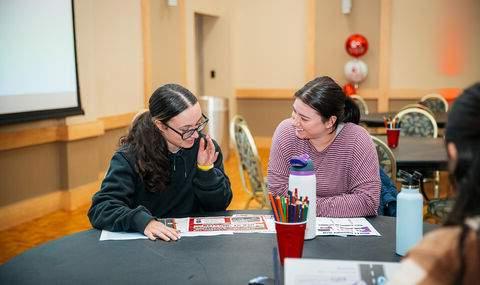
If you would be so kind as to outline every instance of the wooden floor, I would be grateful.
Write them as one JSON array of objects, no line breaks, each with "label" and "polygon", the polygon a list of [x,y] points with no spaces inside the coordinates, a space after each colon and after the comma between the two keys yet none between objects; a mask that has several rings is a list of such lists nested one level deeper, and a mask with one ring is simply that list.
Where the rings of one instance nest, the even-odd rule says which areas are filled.
[{"label": "wooden floor", "polygon": [[[58,211],[34,220],[0,232],[0,264],[21,253],[26,250],[52,240],[71,234],[91,228],[86,214],[90,205],[86,205],[72,212],[63,211]],[[225,164],[225,169],[231,181],[234,194],[233,199],[228,209],[243,209],[248,199],[248,194],[242,191],[237,162],[236,155],[232,152]],[[259,149],[259,153],[262,160],[265,176],[269,153],[269,149]],[[260,208],[258,203],[253,202],[249,205],[251,209]]]},{"label": "wooden floor", "polygon": [[[20,225],[0,232],[0,264],[30,248],[34,247],[54,239],[91,228],[91,226],[86,215],[89,205],[86,205],[72,212],[58,211],[35,220]],[[228,209],[243,209],[247,200],[248,194],[242,190],[238,169],[236,155],[232,152],[225,164],[225,169],[231,181],[234,194],[233,200]],[[259,153],[262,160],[262,166],[266,176],[266,168],[268,161],[269,149],[259,149]],[[258,204],[253,201],[250,205],[251,209],[259,208]],[[447,177],[443,176],[441,181],[448,181]],[[436,221],[426,221],[430,223]],[[442,185],[443,188],[448,186]]]}]

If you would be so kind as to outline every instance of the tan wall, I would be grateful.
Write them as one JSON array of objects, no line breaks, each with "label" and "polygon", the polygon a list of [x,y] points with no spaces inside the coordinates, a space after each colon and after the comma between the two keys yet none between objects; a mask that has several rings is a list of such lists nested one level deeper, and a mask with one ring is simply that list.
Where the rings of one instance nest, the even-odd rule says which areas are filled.
[{"label": "tan wall", "polygon": [[[461,0],[457,1],[441,0],[426,0],[422,1],[408,0],[393,1],[392,16],[391,77],[391,89],[412,88],[418,88],[422,89],[448,87],[465,87],[480,79],[480,54],[479,50],[480,40],[480,1],[474,0]],[[452,62],[449,66],[448,62],[449,58]]]},{"label": "tan wall", "polygon": [[[204,49],[204,60],[205,68],[216,68],[218,75],[223,77],[223,81],[229,82],[230,78],[228,70],[228,57],[225,56],[225,50],[228,49],[229,32],[227,4],[222,1],[202,0],[185,0],[185,19],[186,27],[185,31],[186,51],[186,70],[187,86],[197,97],[205,94],[198,94],[197,85],[197,64],[198,62],[196,49],[197,45],[203,45]],[[198,43],[195,34],[195,14],[214,17],[216,20],[207,18],[202,20],[203,43]],[[205,87],[208,89],[218,89],[222,90],[222,85],[217,80],[206,82]],[[222,44],[227,45],[223,49],[218,46]],[[227,91],[223,90],[218,93],[224,93]]]},{"label": "tan wall", "polygon": [[[227,1],[201,0],[186,0],[185,6],[186,11],[185,15],[186,31],[185,35],[186,45],[186,65],[187,87],[198,96],[209,95],[233,99],[233,88],[231,83],[230,48],[230,11],[231,3]],[[202,46],[203,58],[203,78],[197,77],[199,58],[202,54],[197,51],[198,46]],[[201,19],[201,31],[202,37],[198,40],[195,34],[195,17],[196,13]],[[203,80],[204,94],[200,94],[197,88],[200,83],[198,80]],[[210,70],[215,70],[216,74],[216,78],[210,78]]]},{"label": "tan wall", "polygon": [[[224,15],[219,17],[205,16],[203,18],[203,53],[204,57],[203,64],[203,71],[204,93],[199,95],[215,96],[229,98],[233,97],[233,89],[231,84],[230,65],[230,29],[228,15]],[[213,69],[215,72],[215,78],[211,78],[210,73]]]},{"label": "tan wall", "polygon": [[345,42],[349,35],[358,33],[364,35],[367,39],[369,44],[369,48],[366,54],[360,58],[368,67],[368,75],[364,82],[360,83],[360,88],[378,88],[379,47],[380,25],[380,0],[371,0],[353,1],[352,12],[347,15],[342,14],[340,1],[322,0],[316,0],[316,71],[317,75],[329,75],[342,85],[347,82],[344,73],[344,67],[347,62],[353,58],[345,51]]},{"label": "tan wall", "polygon": [[181,30],[180,16],[179,7],[171,7],[167,5],[167,1],[149,0],[150,4],[151,58],[152,79],[151,90],[147,93],[149,94],[162,85],[168,83],[175,83],[184,84],[184,69],[182,66],[182,59],[185,55],[182,52],[182,36],[184,36],[184,31]]},{"label": "tan wall", "polygon": [[273,135],[275,129],[280,122],[291,115],[292,109],[292,99],[276,100],[243,99],[238,101],[238,113],[246,119],[253,136],[270,137]]},{"label": "tan wall", "polygon": [[128,128],[120,128],[116,129],[106,132],[104,136],[100,136],[95,147],[98,149],[98,154],[99,156],[97,169],[101,172],[106,172],[109,166],[110,159],[113,155],[114,151],[118,148],[118,142],[119,138],[127,134],[128,132]]},{"label": "tan wall", "polygon": [[404,107],[405,106],[410,104],[414,104],[418,102],[418,100],[414,99],[391,99],[393,100],[389,100],[389,110],[394,112],[398,111]]},{"label": "tan wall", "polygon": [[235,0],[232,9],[232,54],[233,84],[235,88],[298,88],[304,84],[306,39],[305,26],[305,1],[295,0],[273,0],[251,1]]},{"label": "tan wall", "polygon": [[[150,10],[150,37],[152,81],[151,91],[166,83],[176,83],[184,85],[197,96],[210,95],[229,98],[230,110],[235,110],[235,105],[233,87],[231,83],[230,52],[230,23],[229,19],[230,5],[229,1],[199,0],[179,0],[177,6],[168,6],[166,1],[149,0]],[[195,49],[196,42],[195,27],[195,14],[208,15],[217,20],[208,19],[204,25],[204,54],[205,94],[199,94],[197,90],[197,59],[198,55]],[[207,75],[213,68],[216,72],[216,79],[210,79]]]},{"label": "tan wall", "polygon": [[72,189],[96,181],[99,174],[105,172],[113,152],[116,148],[119,137],[127,132],[125,128],[109,131],[103,136],[70,142],[60,142],[31,146],[17,149],[1,151],[0,160],[0,207],[24,200],[61,190]]},{"label": "tan wall", "polygon": [[57,190],[61,189],[61,178],[60,147],[59,143],[52,143],[12,150],[2,151],[0,155],[0,206],[2,206]]},{"label": "tan wall", "polygon": [[88,0],[75,2],[75,14],[77,38],[78,70],[82,105],[86,116],[67,117],[66,124],[74,124],[95,120],[99,117],[136,111],[143,107],[143,58],[142,49],[140,1],[127,1],[103,0],[99,1]]},{"label": "tan wall", "polygon": [[369,111],[370,112],[376,112],[378,111],[377,106],[377,100],[373,99],[374,100],[370,99],[366,99],[368,100],[365,100],[367,104]]}]

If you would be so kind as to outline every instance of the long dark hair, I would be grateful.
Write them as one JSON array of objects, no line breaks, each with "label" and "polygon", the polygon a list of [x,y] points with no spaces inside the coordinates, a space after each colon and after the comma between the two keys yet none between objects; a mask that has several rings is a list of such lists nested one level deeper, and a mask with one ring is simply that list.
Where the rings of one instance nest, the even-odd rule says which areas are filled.
[{"label": "long dark hair", "polygon": [[333,127],[332,132],[334,132],[338,126],[339,122],[350,122],[358,124],[360,119],[360,112],[358,107],[350,97],[346,96],[341,87],[331,78],[327,76],[322,76],[314,79],[309,82],[303,87],[295,93],[294,97],[299,99],[306,104],[318,112],[324,122],[334,115],[337,119]]},{"label": "long dark hair", "polygon": [[140,174],[148,191],[155,192],[165,190],[170,180],[170,168],[167,143],[160,131],[155,124],[153,120],[158,120],[165,123],[197,102],[197,98],[187,89],[177,84],[167,84],[157,89],[150,98],[149,103],[149,110],[138,116],[134,121],[127,135],[121,138],[118,144],[122,147],[127,146],[129,152],[134,155],[136,171]]},{"label": "long dark hair", "polygon": [[[480,117],[478,113],[480,109],[480,83],[477,83],[464,91],[456,100],[449,114],[445,138],[447,144],[451,142],[456,146],[457,152],[457,160],[454,169],[450,169],[450,176],[456,191],[456,200],[452,210],[445,221],[445,225],[460,225],[462,228],[459,241],[460,269],[457,276],[455,284],[462,284],[465,267],[465,255],[464,244],[470,230],[465,224],[465,219],[469,217],[480,216],[480,127]],[[480,233],[477,232],[478,249],[480,249]],[[477,255],[480,256],[480,250]]]}]

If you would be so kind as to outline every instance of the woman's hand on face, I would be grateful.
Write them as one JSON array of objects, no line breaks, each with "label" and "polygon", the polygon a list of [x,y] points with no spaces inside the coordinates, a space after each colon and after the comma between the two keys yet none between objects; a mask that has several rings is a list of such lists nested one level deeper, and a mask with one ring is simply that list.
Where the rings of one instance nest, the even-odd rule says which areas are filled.
[{"label": "woman's hand on face", "polygon": [[198,153],[197,157],[197,161],[198,165],[200,165],[205,166],[214,164],[218,157],[219,153],[215,151],[215,146],[210,136],[209,135],[205,135],[205,137],[201,137],[200,140]]},{"label": "woman's hand on face", "polygon": [[156,220],[151,220],[147,225],[144,231],[144,235],[148,237],[151,240],[155,240],[159,238],[165,241],[169,241],[172,240],[177,241],[180,237],[179,232],[175,229],[171,228]]}]

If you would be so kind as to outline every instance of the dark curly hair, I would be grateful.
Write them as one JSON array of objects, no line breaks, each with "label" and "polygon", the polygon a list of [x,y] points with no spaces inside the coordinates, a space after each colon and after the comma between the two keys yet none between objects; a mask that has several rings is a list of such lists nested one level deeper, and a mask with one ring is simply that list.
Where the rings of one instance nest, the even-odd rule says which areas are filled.
[{"label": "dark curly hair", "polygon": [[141,176],[148,191],[157,192],[165,190],[170,181],[170,168],[167,143],[160,131],[155,124],[153,120],[158,120],[166,124],[170,119],[197,103],[197,99],[188,89],[176,84],[166,84],[155,91],[150,98],[149,103],[149,110],[139,115],[135,118],[127,135],[120,138],[119,143],[120,147],[127,147],[129,152],[135,157],[136,161],[135,166],[137,171]]}]

